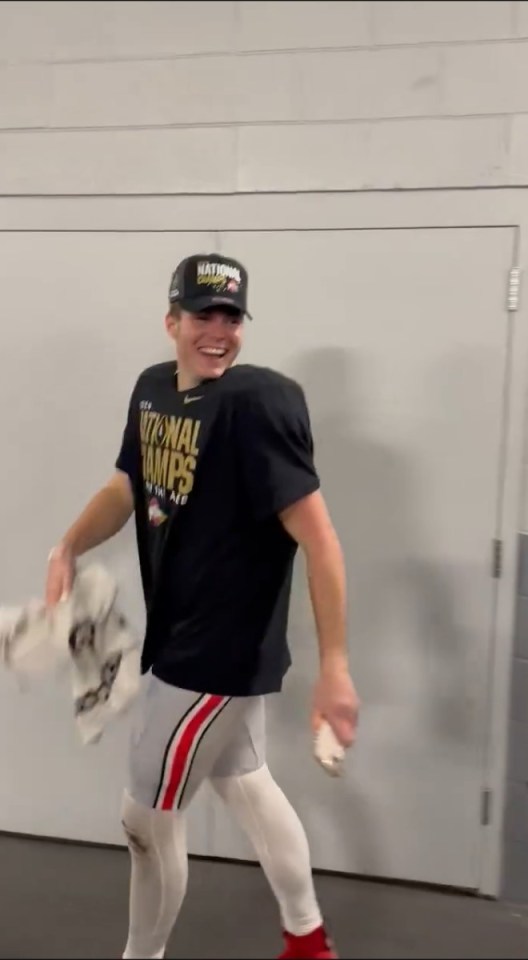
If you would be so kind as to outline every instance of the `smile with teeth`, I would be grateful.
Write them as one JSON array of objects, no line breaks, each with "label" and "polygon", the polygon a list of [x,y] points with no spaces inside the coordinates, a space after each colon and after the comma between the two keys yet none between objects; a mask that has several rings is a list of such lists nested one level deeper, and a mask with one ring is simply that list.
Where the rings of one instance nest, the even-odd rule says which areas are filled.
[{"label": "smile with teeth", "polygon": [[200,352],[206,355],[220,358],[224,356],[228,351],[224,348],[203,347],[205,348],[200,348]]}]

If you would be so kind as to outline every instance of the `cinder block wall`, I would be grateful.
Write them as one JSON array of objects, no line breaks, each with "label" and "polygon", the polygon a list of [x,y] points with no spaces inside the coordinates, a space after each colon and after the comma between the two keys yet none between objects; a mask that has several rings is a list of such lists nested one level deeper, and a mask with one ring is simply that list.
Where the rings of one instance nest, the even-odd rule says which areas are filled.
[{"label": "cinder block wall", "polygon": [[518,185],[528,183],[528,2],[442,0],[438,2],[351,2],[347,0],[295,0],[224,2],[15,2],[0,2],[0,193],[74,193],[209,192]]}]

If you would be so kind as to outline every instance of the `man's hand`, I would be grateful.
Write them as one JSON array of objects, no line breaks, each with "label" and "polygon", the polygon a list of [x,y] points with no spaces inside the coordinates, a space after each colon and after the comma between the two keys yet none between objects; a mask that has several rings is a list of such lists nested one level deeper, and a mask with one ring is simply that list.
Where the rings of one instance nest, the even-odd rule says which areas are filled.
[{"label": "man's hand", "polygon": [[64,597],[70,593],[75,573],[75,563],[73,553],[66,543],[61,543],[52,550],[49,556],[45,594],[45,599],[47,607],[53,607]]},{"label": "man's hand", "polygon": [[320,675],[314,691],[312,718],[312,725],[314,732],[318,730],[323,719],[327,721],[341,745],[345,748],[351,747],[356,738],[359,708],[359,699],[345,663],[336,663],[329,665],[322,665]]}]

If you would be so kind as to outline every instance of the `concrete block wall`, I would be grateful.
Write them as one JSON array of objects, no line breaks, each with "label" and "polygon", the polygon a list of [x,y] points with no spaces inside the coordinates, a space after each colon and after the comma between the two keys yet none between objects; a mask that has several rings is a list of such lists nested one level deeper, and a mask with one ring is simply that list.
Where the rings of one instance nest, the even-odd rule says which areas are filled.
[{"label": "concrete block wall", "polygon": [[[528,186],[528,0],[422,0],[418,2],[350,0],[199,0],[153,0],[50,2],[46,0],[0,1],[0,195],[217,193],[518,186]],[[528,535],[520,540],[521,568],[513,687],[504,887],[507,894],[528,899],[528,573]],[[522,526],[528,532],[528,496]]]},{"label": "concrete block wall", "polygon": [[528,2],[450,0],[411,2],[316,0],[161,2],[9,0],[0,3],[0,193],[130,193],[266,191],[517,185],[528,184]]}]

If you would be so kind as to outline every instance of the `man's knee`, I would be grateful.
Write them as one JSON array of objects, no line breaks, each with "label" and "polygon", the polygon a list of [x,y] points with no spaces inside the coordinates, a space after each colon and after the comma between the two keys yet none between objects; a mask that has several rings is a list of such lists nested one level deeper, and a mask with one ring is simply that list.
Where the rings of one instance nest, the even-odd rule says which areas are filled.
[{"label": "man's knee", "polygon": [[123,795],[121,807],[121,823],[130,852],[137,855],[148,855],[150,850],[152,833],[151,824],[151,817],[154,811],[136,801],[126,790]]},{"label": "man's knee", "polygon": [[183,813],[156,809],[145,805],[135,800],[129,792],[125,790],[123,795],[121,809],[121,822],[129,849],[134,855],[146,857],[153,855],[159,856],[159,851],[166,848],[172,850],[176,844],[178,848],[185,846],[185,818]]}]

